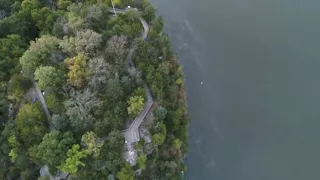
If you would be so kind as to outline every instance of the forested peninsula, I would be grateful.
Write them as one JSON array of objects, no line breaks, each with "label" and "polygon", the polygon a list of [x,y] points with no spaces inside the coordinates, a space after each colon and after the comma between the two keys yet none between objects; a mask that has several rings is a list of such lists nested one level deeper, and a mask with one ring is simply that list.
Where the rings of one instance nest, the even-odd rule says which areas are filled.
[{"label": "forested peninsula", "polygon": [[184,161],[188,148],[188,129],[189,117],[187,113],[183,73],[168,37],[163,31],[163,18],[155,16],[155,10],[147,0],[0,0],[0,169],[0,179],[9,180],[38,180],[57,179],[80,180],[132,180],[136,179],[157,180],[183,179],[186,168]]}]

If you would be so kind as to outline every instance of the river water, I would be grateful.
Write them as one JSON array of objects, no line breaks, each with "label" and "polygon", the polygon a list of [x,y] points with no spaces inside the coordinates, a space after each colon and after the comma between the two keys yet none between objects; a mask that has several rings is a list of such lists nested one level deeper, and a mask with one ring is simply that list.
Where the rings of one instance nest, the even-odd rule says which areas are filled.
[{"label": "river water", "polygon": [[320,180],[320,174],[320,77],[320,0],[314,0],[152,0],[153,4],[158,10],[158,14],[163,16],[165,21],[165,30],[173,40],[173,46],[179,57],[185,73],[188,96],[189,112],[192,119],[190,126],[190,151],[187,158],[188,169],[186,179],[193,180]]}]

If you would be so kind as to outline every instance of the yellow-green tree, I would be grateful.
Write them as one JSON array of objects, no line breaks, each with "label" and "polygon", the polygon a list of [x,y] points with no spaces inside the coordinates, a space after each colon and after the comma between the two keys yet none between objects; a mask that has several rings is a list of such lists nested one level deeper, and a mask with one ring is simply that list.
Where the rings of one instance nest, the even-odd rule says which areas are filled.
[{"label": "yellow-green tree", "polygon": [[93,132],[89,131],[91,132],[88,132],[83,135],[82,134],[81,143],[86,149],[89,154],[93,154],[93,156],[98,157],[100,153],[100,151],[104,143],[103,141],[99,141],[97,135]]},{"label": "yellow-green tree", "polygon": [[35,158],[40,160],[43,164],[45,164],[49,167],[49,171],[55,173],[56,169],[59,165],[63,164],[67,158],[66,153],[68,149],[70,149],[75,142],[75,138],[74,140],[73,135],[71,132],[67,132],[63,133],[59,131],[50,131],[52,132],[46,134],[43,138],[41,143],[33,148],[34,153],[29,151],[30,154],[34,154],[33,160]]},{"label": "yellow-green tree", "polygon": [[69,58],[65,60],[65,63],[69,66],[68,79],[68,83],[71,85],[76,87],[80,87],[84,85],[87,79],[87,69],[86,71],[87,57],[83,54],[79,54],[79,55],[72,58]]},{"label": "yellow-green tree", "polygon": [[15,135],[13,135],[9,137],[8,140],[9,143],[12,149],[11,150],[9,154],[10,158],[11,156],[11,161],[14,162],[15,162],[18,156],[20,145]]},{"label": "yellow-green tree", "polygon": [[130,98],[127,103],[128,103],[129,107],[127,108],[128,112],[129,115],[132,116],[136,116],[142,111],[144,104],[144,98],[140,96],[132,96],[134,97],[130,97]]},{"label": "yellow-green tree", "polygon": [[70,5],[72,4],[72,1],[68,0],[58,0],[57,3],[58,8],[61,9],[65,9]]},{"label": "yellow-green tree", "polygon": [[74,145],[73,145],[71,149],[69,149],[67,153],[67,157],[66,161],[59,166],[58,167],[61,171],[72,174],[77,172],[79,166],[83,166],[84,168],[85,164],[80,160],[83,158],[87,157],[87,153],[85,151],[81,150],[80,149],[80,145],[76,144]]},{"label": "yellow-green tree", "polygon": [[130,165],[131,164],[126,163],[124,167],[123,166],[119,172],[118,172],[116,177],[120,180],[134,180],[134,173]]},{"label": "yellow-green tree", "polygon": [[173,142],[173,147],[176,149],[180,149],[182,145],[183,142],[179,139],[175,139]]}]

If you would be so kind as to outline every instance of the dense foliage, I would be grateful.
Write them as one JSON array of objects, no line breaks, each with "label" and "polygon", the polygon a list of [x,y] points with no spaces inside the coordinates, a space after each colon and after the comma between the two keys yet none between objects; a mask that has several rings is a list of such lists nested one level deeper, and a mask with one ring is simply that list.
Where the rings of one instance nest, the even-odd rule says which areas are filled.
[{"label": "dense foliage", "polygon": [[[140,11],[128,9],[124,14],[119,13],[115,18],[108,10],[111,6],[110,0],[50,0],[0,0],[0,160],[0,179],[45,179],[49,176],[58,176],[62,172],[68,174],[68,179],[85,180],[110,179],[182,179],[186,168],[183,161],[188,148],[187,135],[188,118],[184,91],[182,70],[175,55],[172,51],[169,38],[162,32],[163,20],[155,15],[155,10],[147,0],[113,0],[116,8],[137,7]],[[146,137],[133,145],[137,153],[135,166],[125,161],[123,154],[127,151],[122,131],[128,127],[128,123],[141,113],[147,100],[145,84],[150,88],[154,103],[144,122],[143,129],[148,132],[150,141]],[[144,18],[151,27],[146,41],[140,38],[143,29],[139,18]],[[44,100],[49,111],[40,103],[39,90],[45,91]],[[131,50],[135,50],[132,61],[137,68],[130,66],[127,57]],[[48,169],[45,176],[40,177],[40,169]]]}]

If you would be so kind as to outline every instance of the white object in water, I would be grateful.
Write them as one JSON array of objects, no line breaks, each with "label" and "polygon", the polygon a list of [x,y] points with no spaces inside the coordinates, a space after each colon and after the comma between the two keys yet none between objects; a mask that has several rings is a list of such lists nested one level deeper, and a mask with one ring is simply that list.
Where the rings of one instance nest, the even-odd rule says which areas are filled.
[{"label": "white object in water", "polygon": [[200,83],[203,84],[203,82]]}]

